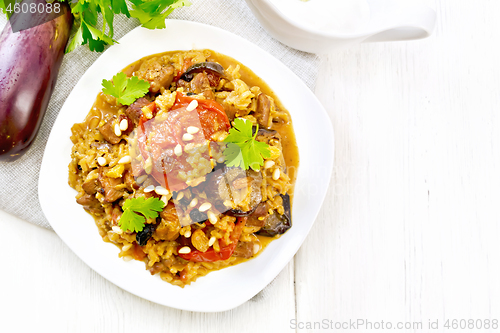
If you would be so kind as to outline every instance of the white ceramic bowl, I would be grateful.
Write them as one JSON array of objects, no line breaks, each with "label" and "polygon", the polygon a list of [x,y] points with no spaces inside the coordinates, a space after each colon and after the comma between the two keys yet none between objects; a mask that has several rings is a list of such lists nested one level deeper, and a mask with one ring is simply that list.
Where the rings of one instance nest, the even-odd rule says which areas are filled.
[{"label": "white ceramic bowl", "polygon": [[[333,166],[333,131],[330,119],[320,102],[301,80],[278,60],[246,40],[223,30],[202,24],[185,21],[167,20],[167,29],[159,30],[136,28],[102,54],[81,78],[65,102],[52,129],[43,158],[39,181],[39,198],[44,213],[51,225],[64,242],[87,264],[98,273],[116,285],[136,295],[157,303],[184,310],[211,312],[229,310],[250,299],[272,281],[293,257],[306,237],[316,218],[326,194]],[[292,209],[293,226],[280,238],[274,241],[256,258],[244,263],[213,272],[184,288],[173,286],[148,272],[143,262],[136,261],[126,262],[118,257],[119,249],[112,244],[103,242],[92,217],[75,201],[76,191],[68,186],[68,169],[72,145],[70,138],[72,124],[83,121],[91,108],[98,92],[102,89],[101,80],[110,78],[129,64],[147,55],[176,50],[205,49],[211,49],[234,58],[246,65],[268,84],[291,114],[300,155],[300,161]]]},{"label": "white ceramic bowl", "polygon": [[[390,0],[366,0],[370,12],[367,21],[360,30],[344,31],[340,32],[320,30],[304,23],[285,14],[283,8],[278,8],[272,0],[245,0],[262,25],[272,36],[288,46],[302,51],[314,53],[326,53],[340,49],[359,42],[374,42],[387,41],[410,40],[424,38],[431,35],[435,25],[436,15],[434,10],[421,4]],[[291,2],[300,0],[288,0]],[[302,7],[307,8],[307,4]]]}]

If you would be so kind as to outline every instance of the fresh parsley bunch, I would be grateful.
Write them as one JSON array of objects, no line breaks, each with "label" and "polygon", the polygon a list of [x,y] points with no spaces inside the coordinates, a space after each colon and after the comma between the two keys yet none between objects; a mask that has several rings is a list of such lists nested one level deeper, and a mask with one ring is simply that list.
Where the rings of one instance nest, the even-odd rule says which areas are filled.
[{"label": "fresh parsley bunch", "polygon": [[[102,52],[105,45],[117,43],[113,38],[114,32],[113,24],[115,14],[125,14],[128,18],[133,17],[138,19],[143,27],[150,29],[158,29],[165,28],[165,19],[176,8],[184,6],[188,6],[192,3],[186,0],[64,0],[71,5],[71,10],[75,18],[73,29],[74,34],[66,49],[66,53],[73,51],[79,45],[83,45],[88,44],[89,49],[93,51]],[[99,16],[102,16],[102,29],[97,27]]]},{"label": "fresh parsley bunch", "polygon": [[[105,46],[117,43],[113,38],[114,34],[114,18],[116,14],[123,14],[129,17],[137,18],[143,27],[150,29],[161,29],[166,27],[165,22],[166,17],[171,14],[174,9],[192,4],[187,0],[57,0],[60,2],[65,2],[69,4],[74,17],[74,21],[72,29],[72,37],[66,48],[66,54],[72,51],[79,45],[88,45],[89,49],[93,51],[102,52]],[[12,12],[8,10],[16,3],[20,3],[23,0],[0,0],[0,11],[9,17]],[[98,22],[102,22],[102,27],[98,26]],[[47,0],[47,2],[52,2],[56,0]]]}]

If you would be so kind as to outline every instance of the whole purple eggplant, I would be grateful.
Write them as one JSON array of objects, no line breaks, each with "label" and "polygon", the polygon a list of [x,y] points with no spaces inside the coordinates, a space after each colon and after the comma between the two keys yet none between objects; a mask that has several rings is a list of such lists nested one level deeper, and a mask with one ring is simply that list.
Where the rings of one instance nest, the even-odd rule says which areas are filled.
[{"label": "whole purple eggplant", "polygon": [[[52,20],[47,22],[48,14],[38,13],[35,19],[45,23],[17,32],[13,32],[12,28],[17,20],[26,19],[22,17],[16,18],[15,13],[10,19],[0,36],[0,161],[13,161],[24,154],[33,141],[39,129],[49,101],[56,82],[57,76],[64,54],[65,47],[69,37],[73,18],[70,8],[65,4],[61,4],[62,15]],[[33,0],[34,3],[46,4],[46,0]]]}]

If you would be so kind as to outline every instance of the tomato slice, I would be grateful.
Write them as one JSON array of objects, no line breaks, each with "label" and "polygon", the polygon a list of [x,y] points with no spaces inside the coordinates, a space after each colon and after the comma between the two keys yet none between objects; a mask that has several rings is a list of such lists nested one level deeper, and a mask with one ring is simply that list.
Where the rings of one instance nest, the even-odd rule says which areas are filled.
[{"label": "tomato slice", "polygon": [[230,236],[231,243],[227,245],[224,241],[220,240],[220,252],[217,252],[212,248],[204,252],[197,250],[192,251],[187,254],[179,254],[180,257],[186,260],[196,262],[212,262],[229,259],[233,254],[243,230],[246,223],[247,217],[239,218]]},{"label": "tomato slice", "polygon": [[134,243],[133,248],[133,255],[135,260],[143,261],[146,256],[146,255],[143,251],[141,246],[136,243]]},{"label": "tomato slice", "polygon": [[[197,100],[198,106],[196,109],[198,113],[200,122],[202,126],[206,140],[209,140],[214,133],[223,130],[228,131],[230,127],[229,120],[226,113],[221,105],[214,100]],[[177,93],[176,101],[171,110],[175,110],[179,108],[187,107],[195,98],[183,95],[182,93]]]},{"label": "tomato slice", "polygon": [[[133,165],[134,173],[137,177],[141,171],[148,167],[148,163],[152,163],[152,169],[149,173],[164,187],[173,191],[185,189],[189,186],[178,173],[182,172],[187,173],[193,169],[193,161],[188,160],[190,156],[186,151],[185,146],[191,143],[195,145],[210,145],[211,136],[217,131],[228,131],[230,127],[228,117],[220,104],[212,100],[197,100],[198,105],[195,110],[188,111],[188,105],[195,99],[178,92],[176,96],[176,100],[170,111],[156,116],[151,119],[141,118],[138,129],[138,144],[143,160],[139,167]],[[191,135],[190,139],[186,140],[185,136],[189,127],[197,127],[199,131]],[[178,156],[174,152],[178,144],[182,149],[182,154]],[[156,108],[154,103],[147,106],[155,116]],[[200,158],[211,160],[207,150]]]},{"label": "tomato slice", "polygon": [[180,78],[193,63],[192,59],[190,58],[186,59],[185,58],[182,69],[180,70],[174,78],[173,81],[176,82],[180,79]]}]

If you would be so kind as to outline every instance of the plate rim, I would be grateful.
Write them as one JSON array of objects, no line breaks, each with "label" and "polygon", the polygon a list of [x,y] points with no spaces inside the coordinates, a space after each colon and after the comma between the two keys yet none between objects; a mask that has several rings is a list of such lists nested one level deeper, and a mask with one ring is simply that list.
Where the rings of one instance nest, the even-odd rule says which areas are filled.
[{"label": "plate rim", "polygon": [[[122,43],[111,46],[87,69],[73,89],[64,103],[51,130],[44,153],[40,170],[38,193],[41,206],[44,214],[54,230],[68,247],[83,261],[98,274],[117,286],[137,296],[162,305],[183,310],[202,312],[218,312],[230,310],[244,303],[266,287],[283,269],[291,261],[310,231],[318,215],[325,198],[329,185],[333,166],[334,152],[334,144],[333,127],[326,111],[317,98],[299,77],[285,65],[262,48],[235,34],[216,27],[196,22],[170,19],[167,22],[167,28],[162,30],[149,30],[139,27],[134,29],[120,39]],[[280,65],[278,72],[283,71],[289,76],[293,77],[296,84],[308,94],[317,104],[319,114],[327,121],[321,124],[328,130],[323,134],[326,146],[331,148],[331,152],[324,161],[328,178],[326,185],[322,186],[319,196],[320,201],[318,207],[312,214],[310,223],[306,225],[305,232],[301,237],[294,236],[291,248],[292,254],[287,254],[288,259],[279,261],[279,265],[265,271],[258,284],[258,288],[253,287],[250,291],[242,292],[237,300],[231,300],[224,305],[210,306],[201,303],[186,305],[156,299],[150,295],[145,295],[112,276],[97,262],[88,262],[87,256],[81,254],[74,243],[72,244],[65,229],[59,222],[52,223],[61,219],[54,216],[53,207],[48,195],[50,187],[49,177],[51,159],[54,155],[52,147],[58,145],[53,141],[63,134],[58,131],[69,115],[65,110],[71,106],[77,92],[85,88],[86,78],[101,67],[101,62],[105,62],[107,58],[111,54],[119,53],[124,46],[128,45],[130,37],[136,34],[170,35],[172,27],[181,31],[181,28],[200,29],[205,32],[211,30],[217,34],[244,45],[255,50],[266,59],[271,59]],[[186,286],[183,290],[194,285],[201,285],[201,281],[211,275],[241,266],[248,263],[255,262],[267,251],[277,246],[277,240],[271,243],[266,250],[256,258],[245,263],[213,272],[199,279],[189,286]],[[256,73],[261,70],[232,55],[219,51],[222,47],[208,47],[208,48],[228,55],[242,63],[253,71],[269,85],[273,91],[277,91],[267,80]],[[144,268],[144,263],[136,262],[142,266],[141,272],[146,279],[158,278],[149,276]],[[108,245],[113,244],[103,242],[98,232],[94,230],[101,243]],[[160,280],[164,285],[175,288],[181,288]],[[290,238],[292,228],[281,239]],[[298,171],[297,182],[301,174],[301,160]],[[292,119],[295,132],[297,125],[292,114]],[[117,72],[132,62],[127,62],[117,70]],[[282,97],[276,93],[281,102],[286,105]],[[63,177],[67,187],[73,191],[67,184],[67,177]],[[174,50],[167,47],[163,52]],[[93,220],[83,209],[81,211]],[[67,138],[69,139],[69,128],[65,128],[68,132]],[[149,52],[146,54],[154,54],[159,52]],[[66,159],[69,163],[70,159],[69,154]],[[299,157],[303,151],[299,149]],[[97,229],[93,223],[92,228]],[[94,95],[94,101],[98,89]],[[115,261],[119,261],[116,255]],[[133,279],[137,279],[134,273]],[[65,167],[67,173],[67,163]]]}]

